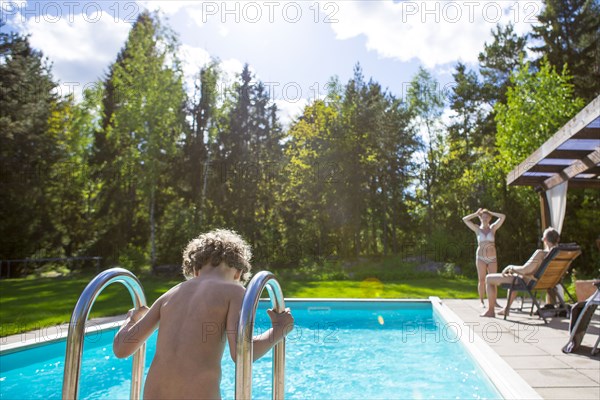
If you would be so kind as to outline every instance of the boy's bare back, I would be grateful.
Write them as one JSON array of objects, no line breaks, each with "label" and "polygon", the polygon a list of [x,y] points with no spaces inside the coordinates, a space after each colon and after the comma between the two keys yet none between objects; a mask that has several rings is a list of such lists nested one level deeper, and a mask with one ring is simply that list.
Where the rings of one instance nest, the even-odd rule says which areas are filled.
[{"label": "boy's bare back", "polygon": [[228,313],[231,312],[230,323],[236,324],[238,319],[245,288],[238,284],[213,277],[199,277],[183,283],[174,288],[163,297],[160,306],[160,327],[157,342],[157,350],[145,384],[144,399],[163,398],[206,398],[215,399],[220,397],[221,362],[226,342],[226,330],[235,332],[236,326],[227,326]]}]

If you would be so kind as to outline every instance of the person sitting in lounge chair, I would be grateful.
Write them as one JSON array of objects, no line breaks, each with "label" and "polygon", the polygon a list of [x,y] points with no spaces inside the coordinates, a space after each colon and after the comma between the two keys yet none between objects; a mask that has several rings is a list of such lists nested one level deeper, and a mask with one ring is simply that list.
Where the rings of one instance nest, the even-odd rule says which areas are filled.
[{"label": "person sitting in lounge chair", "polygon": [[[486,288],[488,299],[488,310],[483,314],[480,315],[483,317],[495,317],[495,312],[494,308],[496,303],[497,293],[497,286],[504,283],[510,284],[514,279],[513,274],[517,274],[523,277],[524,280],[528,282],[540,266],[550,250],[558,245],[560,238],[558,231],[550,227],[545,230],[542,239],[544,246],[544,250],[536,250],[527,262],[523,266],[510,265],[503,269],[502,273],[498,273],[488,274],[486,278]],[[506,310],[510,309],[510,305],[514,300],[517,294],[516,291],[507,300]]]}]

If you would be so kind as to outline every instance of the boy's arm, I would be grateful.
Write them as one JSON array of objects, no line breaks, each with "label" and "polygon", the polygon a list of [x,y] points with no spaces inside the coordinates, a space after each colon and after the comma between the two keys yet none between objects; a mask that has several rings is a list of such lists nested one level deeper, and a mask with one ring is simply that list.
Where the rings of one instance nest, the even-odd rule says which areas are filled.
[{"label": "boy's arm", "polygon": [[[263,333],[252,338],[253,344],[253,361],[255,361],[264,355],[288,334],[293,328],[293,318],[288,310],[283,313],[277,313],[271,310],[267,310],[271,318],[273,327]],[[245,289],[240,287],[241,290],[234,294],[230,302],[227,318],[227,325],[226,329],[231,357],[234,362],[236,362],[237,333],[240,314]]]},{"label": "boy's arm", "polygon": [[284,312],[278,313],[271,309],[267,310],[272,322],[272,327],[268,330],[260,335],[254,336],[253,341],[253,361],[255,361],[264,355],[279,342],[284,339],[287,334],[293,329],[294,320],[288,307]]},{"label": "boy's arm", "polygon": [[114,338],[113,345],[113,350],[117,358],[125,358],[136,352],[138,349],[154,331],[157,328],[160,317],[160,309],[162,302],[162,296],[154,303],[150,309],[143,307],[138,310],[130,310],[126,321]]}]

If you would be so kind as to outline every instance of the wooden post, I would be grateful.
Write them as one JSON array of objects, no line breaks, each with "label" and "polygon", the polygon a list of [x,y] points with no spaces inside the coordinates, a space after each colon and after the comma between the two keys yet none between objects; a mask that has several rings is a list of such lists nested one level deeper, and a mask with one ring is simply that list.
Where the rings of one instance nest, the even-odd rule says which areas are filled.
[{"label": "wooden post", "polygon": [[536,190],[538,194],[540,202],[541,222],[541,234],[543,234],[543,231],[551,225],[550,216],[550,210],[548,200],[545,191],[541,187],[537,187]]}]

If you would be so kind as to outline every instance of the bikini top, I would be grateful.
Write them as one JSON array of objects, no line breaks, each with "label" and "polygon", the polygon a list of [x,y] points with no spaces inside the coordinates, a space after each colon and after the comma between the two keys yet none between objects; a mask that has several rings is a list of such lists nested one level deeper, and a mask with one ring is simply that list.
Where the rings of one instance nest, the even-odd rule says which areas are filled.
[{"label": "bikini top", "polygon": [[478,243],[485,242],[495,242],[494,233],[491,229],[488,233],[485,233],[481,231],[483,230],[479,229],[477,235],[477,239]]}]

